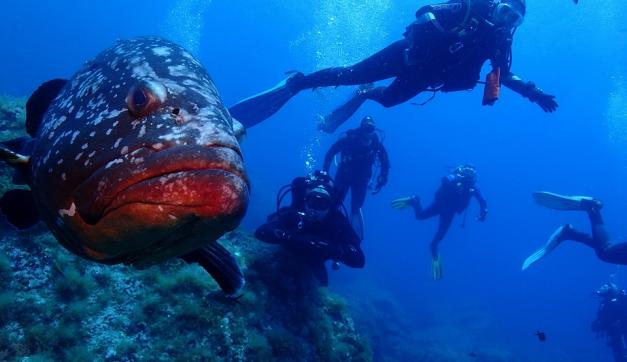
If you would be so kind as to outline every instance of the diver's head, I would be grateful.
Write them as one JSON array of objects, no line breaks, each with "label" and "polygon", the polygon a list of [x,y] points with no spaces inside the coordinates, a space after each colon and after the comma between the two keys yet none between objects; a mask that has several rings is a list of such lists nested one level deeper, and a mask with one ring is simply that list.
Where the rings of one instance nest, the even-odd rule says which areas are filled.
[{"label": "diver's head", "polygon": [[515,28],[522,25],[526,11],[526,0],[500,0],[495,4],[492,16],[492,21],[498,26],[503,26],[513,28]]},{"label": "diver's head", "polygon": [[374,120],[371,116],[365,116],[361,121],[360,126],[360,130],[364,133],[369,134],[374,133],[375,129],[376,131],[376,126]]},{"label": "diver's head", "polygon": [[596,291],[596,295],[602,298],[607,299],[613,299],[617,297],[621,294],[621,292],[615,284],[611,282],[606,282],[608,283],[605,283]]},{"label": "diver's head", "polygon": [[306,180],[306,188],[304,198],[304,210],[307,217],[316,220],[321,220],[325,218],[334,204],[333,189],[333,182],[326,172],[322,171],[315,171],[314,173],[309,175]]},{"label": "diver's head", "polygon": [[375,123],[373,118],[369,116],[366,116],[361,120],[360,127],[356,129],[356,133],[359,137],[361,143],[366,146],[370,146],[374,142],[376,138],[376,133],[375,135],[376,128]]},{"label": "diver's head", "polygon": [[469,188],[474,186],[477,180],[477,173],[476,168],[472,165],[468,164],[464,164],[457,167],[454,171],[455,178],[457,179],[458,186],[461,188]]}]

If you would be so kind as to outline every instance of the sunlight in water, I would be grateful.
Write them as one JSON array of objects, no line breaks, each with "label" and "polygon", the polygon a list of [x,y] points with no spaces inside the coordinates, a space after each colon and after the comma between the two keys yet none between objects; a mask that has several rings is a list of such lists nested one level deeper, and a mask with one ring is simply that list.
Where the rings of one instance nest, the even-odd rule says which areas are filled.
[{"label": "sunlight in water", "polygon": [[[313,11],[313,28],[292,43],[292,47],[297,47],[299,52],[303,52],[310,60],[310,67],[316,70],[328,67],[336,66],[349,65],[364,59],[384,46],[388,40],[387,36],[386,17],[389,13],[393,5],[391,0],[321,0]],[[308,172],[316,168],[316,161],[313,156],[316,149],[320,147],[320,136],[317,132],[301,151]],[[318,108],[322,109],[327,108],[330,102],[336,102],[338,92],[334,89],[321,89],[316,91]]]},{"label": "sunlight in water", "polygon": [[194,55],[198,54],[204,23],[204,16],[207,9],[211,3],[211,0],[180,0],[175,2],[169,13],[165,23],[166,29],[165,34],[171,40],[181,45]]}]

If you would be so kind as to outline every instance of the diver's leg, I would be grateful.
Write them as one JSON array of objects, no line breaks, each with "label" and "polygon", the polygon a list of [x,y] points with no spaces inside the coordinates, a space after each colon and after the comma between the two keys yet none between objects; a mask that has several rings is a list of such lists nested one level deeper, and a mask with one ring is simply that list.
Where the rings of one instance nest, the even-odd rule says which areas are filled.
[{"label": "diver's leg", "polygon": [[355,231],[362,241],[364,237],[364,224],[362,212],[362,207],[365,201],[366,194],[367,190],[367,186],[369,181],[369,175],[366,177],[361,177],[355,178],[352,184],[351,189],[351,223]]},{"label": "diver's leg", "polygon": [[294,82],[294,87],[298,90],[329,86],[352,85],[360,85],[394,77],[401,73],[405,66],[404,61],[404,54],[405,50],[408,46],[407,41],[403,39],[393,43],[375,54],[351,66],[345,67],[334,67],[320,70],[305,76]]},{"label": "diver's leg", "polygon": [[338,196],[338,200],[343,202],[345,198],[349,188],[350,184],[349,179],[350,181],[350,173],[348,169],[344,165],[340,165],[337,170],[334,181],[334,185]]},{"label": "diver's leg", "polygon": [[596,204],[592,203],[586,210],[590,220],[592,232],[592,242],[588,245],[595,249],[594,250],[598,258],[606,262],[616,264],[627,264],[627,243],[623,243],[611,244],[609,234],[606,228],[600,211]]},{"label": "diver's leg", "polygon": [[440,243],[444,237],[448,230],[451,224],[455,214],[453,211],[448,211],[440,214],[438,229],[430,245],[430,248],[433,258],[438,258],[439,254],[438,248]]},{"label": "diver's leg", "polygon": [[329,133],[333,132],[353,115],[365,101],[369,99],[377,102],[387,108],[406,102],[429,87],[421,81],[419,72],[406,72],[396,78],[391,84],[386,87],[377,87],[366,89],[361,89],[350,99],[327,115],[319,126],[320,129]]},{"label": "diver's leg", "polygon": [[424,220],[435,216],[439,214],[441,209],[439,201],[437,199],[432,202],[428,207],[424,209],[421,207],[420,200],[416,199],[412,205],[414,210],[416,220]]}]

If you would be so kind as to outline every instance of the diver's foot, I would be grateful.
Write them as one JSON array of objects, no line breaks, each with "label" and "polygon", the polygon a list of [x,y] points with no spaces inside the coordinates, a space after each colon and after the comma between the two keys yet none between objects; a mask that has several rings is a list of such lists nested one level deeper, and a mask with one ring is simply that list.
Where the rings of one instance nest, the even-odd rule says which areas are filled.
[{"label": "diver's foot", "polygon": [[374,88],[374,83],[368,83],[360,85],[356,93],[358,96],[364,95],[370,91]]},{"label": "diver's foot", "polygon": [[581,199],[580,203],[581,207],[582,210],[589,211],[599,210],[603,208],[603,203],[599,200],[595,199],[591,197],[586,197]]},{"label": "diver's foot", "polygon": [[305,76],[302,72],[296,71],[291,71],[287,73],[288,75],[287,79],[285,79],[285,82],[289,90],[293,93],[297,93],[304,88],[303,82],[305,78]]}]

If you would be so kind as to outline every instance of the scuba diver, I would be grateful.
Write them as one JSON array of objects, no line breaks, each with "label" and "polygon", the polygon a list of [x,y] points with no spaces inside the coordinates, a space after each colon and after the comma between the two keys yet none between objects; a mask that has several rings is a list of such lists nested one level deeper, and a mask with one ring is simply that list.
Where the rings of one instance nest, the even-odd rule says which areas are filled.
[{"label": "scuba diver", "polygon": [[[451,0],[444,3],[424,6],[417,11],[416,20],[406,28],[403,39],[397,41],[371,56],[351,66],[327,68],[307,75],[295,72],[271,89],[238,102],[229,109],[230,113],[248,128],[275,114],[285,103],[302,90],[322,87],[346,85],[360,85],[359,89],[351,99],[323,119],[319,126],[321,130],[332,133],[344,122],[368,99],[373,100],[385,107],[391,107],[406,102],[423,91],[450,92],[473,89],[479,81],[482,66],[487,60],[491,60],[492,70],[487,76],[483,104],[492,105],[499,97],[502,84],[538,105],[546,112],[554,112],[558,106],[553,95],[545,93],[532,82],[525,82],[511,72],[513,34],[522,23],[527,9],[525,0]],[[395,78],[387,87],[374,87],[371,83],[391,78]]]},{"label": "scuba diver", "polygon": [[434,281],[442,278],[442,265],[439,254],[438,247],[449,228],[456,213],[459,214],[467,209],[469,205],[471,197],[475,197],[479,203],[480,207],[480,213],[476,220],[483,222],[485,221],[488,211],[486,202],[482,196],[476,184],[477,174],[475,167],[470,165],[460,165],[452,173],[442,178],[441,185],[435,194],[433,203],[428,207],[423,209],[419,198],[415,196],[397,199],[392,202],[392,207],[399,209],[405,208],[410,206],[413,207],[416,219],[423,220],[439,215],[439,224],[437,232],[431,242],[430,247],[432,258],[432,273]]},{"label": "scuba diver", "polygon": [[[258,228],[255,233],[255,237],[264,242],[275,244],[280,244],[292,252],[300,259],[309,265],[314,275],[322,285],[328,285],[328,276],[324,261],[333,260],[333,268],[337,270],[340,262],[350,267],[357,268],[363,268],[365,264],[365,257],[360,247],[361,241],[351,226],[346,216],[331,178],[324,171],[317,171],[305,177],[297,177],[291,183],[280,189],[277,198],[277,211],[269,216],[266,223]],[[291,206],[280,207],[283,198],[291,192]]]},{"label": "scuba diver", "polygon": [[627,362],[627,297],[624,290],[619,290],[617,286],[613,283],[605,283],[596,291],[596,295],[602,299],[598,309],[596,318],[592,323],[591,330],[597,334],[597,338],[605,335],[608,345],[611,349],[616,362]]},{"label": "scuba diver", "polygon": [[328,173],[335,155],[341,152],[341,156],[335,177],[335,183],[338,194],[339,200],[344,200],[349,188],[351,189],[351,223],[359,236],[363,241],[364,233],[363,217],[361,209],[364,203],[369,182],[372,176],[373,166],[377,160],[381,166],[372,194],[377,194],[387,182],[390,164],[387,153],[376,132],[375,123],[372,117],[366,116],[362,120],[359,128],[348,130],[346,135],[333,144],[325,156],[323,170]]},{"label": "scuba diver", "polygon": [[532,194],[535,201],[540,205],[551,209],[569,211],[585,211],[588,215],[591,225],[591,235],[574,229],[572,225],[568,224],[558,227],[555,231],[549,238],[545,245],[527,258],[524,262],[522,268],[524,270],[544,257],[558,246],[562,242],[568,240],[576,241],[594,249],[596,254],[599,259],[605,262],[615,264],[627,265],[627,243],[617,243],[613,244],[605,227],[600,210],[602,207],[602,202],[591,197],[587,196],[566,196],[548,192],[537,192]]}]

